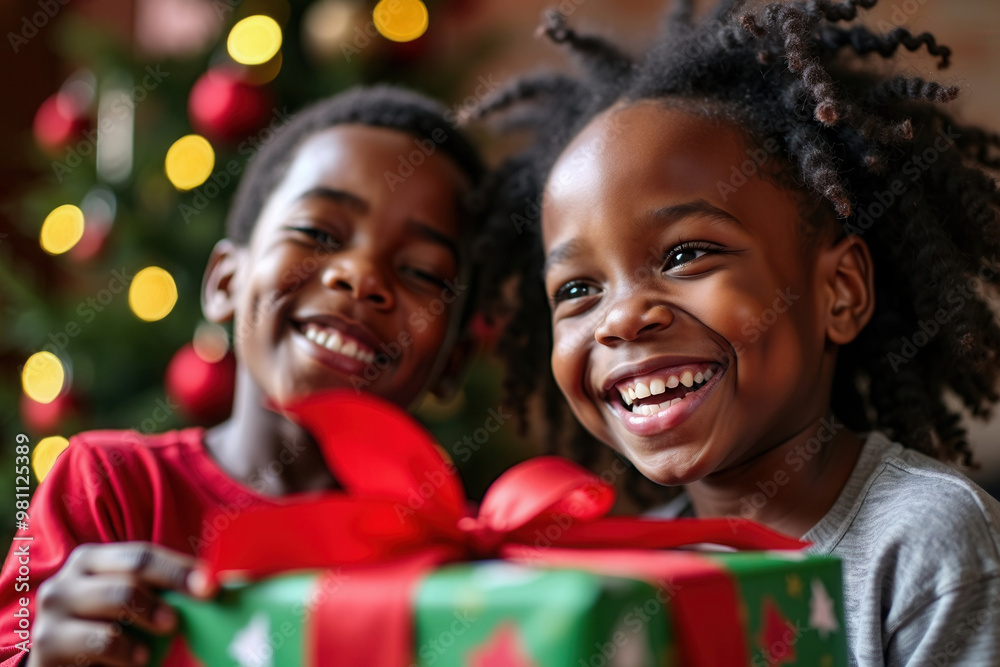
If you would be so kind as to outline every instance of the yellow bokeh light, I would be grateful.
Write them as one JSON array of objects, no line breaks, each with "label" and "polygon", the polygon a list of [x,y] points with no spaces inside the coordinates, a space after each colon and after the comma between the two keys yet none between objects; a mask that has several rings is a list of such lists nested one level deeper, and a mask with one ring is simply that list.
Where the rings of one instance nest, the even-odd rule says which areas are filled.
[{"label": "yellow bokeh light", "polygon": [[40,234],[40,245],[47,252],[54,255],[64,253],[73,248],[82,237],[84,229],[84,215],[80,208],[69,203],[56,208],[47,216],[42,226]]},{"label": "yellow bokeh light", "polygon": [[51,352],[43,351],[34,354],[27,360],[22,371],[22,384],[25,394],[31,399],[40,403],[50,403],[60,395],[65,381],[65,370],[59,358]]},{"label": "yellow bokeh light", "polygon": [[171,146],[166,155],[165,166],[166,175],[173,185],[179,190],[190,190],[204,183],[211,174],[215,163],[215,155],[211,145],[205,138],[199,135],[192,134],[180,138]]},{"label": "yellow bokeh light", "polygon": [[129,293],[129,305],[134,314],[143,320],[151,322],[159,320],[167,316],[171,311],[176,303],[178,296],[176,285],[171,275],[164,269],[154,266],[143,269],[137,273],[130,284]]},{"label": "yellow bokeh light", "polygon": [[282,44],[282,34],[280,26],[273,18],[265,15],[256,15],[245,18],[234,25],[227,40],[227,49],[230,56],[238,63],[245,65],[257,65],[267,62],[278,52]]},{"label": "yellow bokeh light", "polygon": [[57,457],[64,451],[70,442],[65,438],[60,436],[50,436],[39,441],[32,454],[32,467],[39,482],[43,481],[53,466]]},{"label": "yellow bokeh light", "polygon": [[374,23],[378,31],[386,38],[398,42],[406,42],[414,40],[423,35],[429,26],[429,16],[426,6],[419,0],[381,0],[376,6],[373,13]]}]

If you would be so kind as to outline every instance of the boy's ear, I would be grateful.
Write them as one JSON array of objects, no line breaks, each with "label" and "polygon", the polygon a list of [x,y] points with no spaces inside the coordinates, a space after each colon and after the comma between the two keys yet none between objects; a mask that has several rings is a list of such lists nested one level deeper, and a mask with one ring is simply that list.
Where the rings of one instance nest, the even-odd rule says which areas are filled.
[{"label": "boy's ear", "polygon": [[462,385],[465,373],[469,366],[480,350],[481,344],[467,326],[455,342],[450,353],[443,370],[435,383],[430,389],[430,393],[442,404],[454,399]]},{"label": "boy's ear", "polygon": [[221,324],[230,321],[235,314],[236,294],[236,275],[239,268],[243,250],[228,239],[222,239],[215,245],[207,264],[203,280],[201,296],[202,310],[207,320]]},{"label": "boy's ear", "polygon": [[857,236],[848,235],[823,252],[825,256],[819,265],[827,267],[824,273],[824,289],[827,299],[825,314],[827,318],[826,334],[830,341],[839,345],[844,345],[854,340],[871,319],[875,306],[874,268],[870,252],[866,243]]}]

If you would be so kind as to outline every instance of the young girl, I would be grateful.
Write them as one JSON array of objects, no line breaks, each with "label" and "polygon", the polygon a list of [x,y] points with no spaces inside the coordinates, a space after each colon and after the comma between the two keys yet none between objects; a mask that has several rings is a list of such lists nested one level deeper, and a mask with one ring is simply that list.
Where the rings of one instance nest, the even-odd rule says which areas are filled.
[{"label": "young girl", "polygon": [[[997,166],[998,136],[960,125],[938,105],[954,98],[958,90],[910,77],[883,78],[871,58],[925,49],[945,66],[951,53],[928,34],[913,36],[902,27],[885,36],[845,23],[876,0],[775,2],[752,14],[727,1],[702,24],[692,21],[691,2],[681,2],[661,40],[636,63],[603,39],[575,34],[558,14],[550,15],[544,32],[554,41],[568,45],[587,67],[585,78],[545,75],[524,78],[484,105],[483,114],[531,101],[516,122],[534,126],[543,139],[509,164],[497,223],[515,232],[510,241],[523,249],[519,308],[505,346],[511,365],[508,386],[521,397],[548,380],[540,354],[551,354],[551,378],[585,429],[659,485],[683,485],[684,494],[656,513],[668,516],[742,516],[812,542],[812,550],[843,558],[850,653],[854,665],[1000,665],[1000,504],[943,462],[971,462],[964,431],[945,394],[982,418],[996,401],[1000,329],[986,301],[1000,281],[997,185],[982,169]],[[546,299],[551,311],[551,328],[538,326]]]},{"label": "young girl", "polygon": [[[472,145],[446,121],[443,107],[399,88],[378,87],[348,91],[301,112],[256,158],[236,194],[226,233],[209,258],[203,286],[203,310],[215,322],[232,321],[239,370],[233,413],[228,421],[207,431],[197,427],[150,437],[124,431],[94,431],[74,437],[32,499],[30,527],[19,532],[0,576],[2,664],[55,665],[67,664],[142,665],[150,651],[136,630],[164,635],[176,628],[176,615],[158,596],[166,588],[207,596],[195,559],[207,518],[220,509],[229,515],[338,487],[314,441],[301,428],[265,407],[328,388],[360,388],[408,408],[428,390],[442,390],[455,381],[467,346],[463,335],[472,303],[472,248],[480,227],[466,196],[481,178],[482,166]],[[17,585],[22,545],[30,545],[28,588]],[[26,614],[31,628],[18,623]]]}]

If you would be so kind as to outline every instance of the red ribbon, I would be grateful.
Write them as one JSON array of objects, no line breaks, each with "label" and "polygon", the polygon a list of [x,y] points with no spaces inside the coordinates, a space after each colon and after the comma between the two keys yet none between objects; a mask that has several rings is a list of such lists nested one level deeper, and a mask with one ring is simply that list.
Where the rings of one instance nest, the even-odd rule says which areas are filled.
[{"label": "red ribbon", "polygon": [[[237,574],[254,578],[300,569],[352,567],[314,613],[311,629],[318,664],[399,667],[409,664],[414,650],[411,623],[411,592],[431,569],[448,562],[497,557],[526,562],[582,567],[619,574],[636,573],[644,577],[689,575],[685,594],[693,606],[706,605],[704,581],[718,589],[717,567],[690,553],[649,551],[706,543],[753,550],[800,549],[808,544],[743,519],[684,519],[667,521],[632,517],[606,517],[616,498],[613,486],[568,460],[551,456],[537,457],[509,469],[490,487],[475,515],[468,510],[464,490],[453,466],[427,432],[400,408],[371,396],[336,390],[308,398],[283,410],[314,435],[331,470],[346,490],[317,501],[248,512],[236,517],[205,554],[213,576]],[[738,664],[746,659],[734,590],[723,594],[731,611],[720,610],[713,596],[710,616],[718,633],[721,612],[738,631],[739,647],[721,651],[710,647],[705,663],[692,659],[706,647],[689,646],[686,664]]]}]

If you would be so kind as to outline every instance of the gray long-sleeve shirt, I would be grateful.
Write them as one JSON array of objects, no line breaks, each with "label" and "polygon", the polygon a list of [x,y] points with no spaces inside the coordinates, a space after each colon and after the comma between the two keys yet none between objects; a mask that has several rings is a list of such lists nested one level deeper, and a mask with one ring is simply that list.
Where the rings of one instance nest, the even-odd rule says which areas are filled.
[{"label": "gray long-sleeve shirt", "polygon": [[[831,510],[802,537],[814,544],[808,551],[839,556],[843,562],[845,608],[851,665],[860,666],[951,666],[1000,667],[1000,504],[964,475],[939,462],[890,440],[879,430],[860,435],[866,442],[853,473]],[[676,516],[691,513],[684,495],[650,513],[656,516]]]}]

